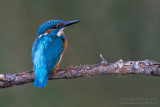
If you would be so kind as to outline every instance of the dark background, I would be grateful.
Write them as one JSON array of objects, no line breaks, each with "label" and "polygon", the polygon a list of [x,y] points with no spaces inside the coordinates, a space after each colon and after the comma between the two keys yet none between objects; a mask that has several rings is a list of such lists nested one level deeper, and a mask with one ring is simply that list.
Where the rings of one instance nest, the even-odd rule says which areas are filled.
[{"label": "dark background", "polygon": [[[13,0],[0,1],[0,73],[17,73],[32,70],[33,67],[31,57],[31,49],[34,41],[37,36],[37,33],[40,25],[44,22],[49,20],[58,19],[65,21],[79,19],[83,19],[82,22],[65,29],[65,33],[68,39],[68,47],[60,66],[62,68],[71,65],[95,64],[100,62],[99,54],[101,53],[109,62],[114,62],[120,59],[126,60],[139,60],[150,59],[160,61],[160,47],[160,1],[158,0]],[[146,75],[128,75],[124,76],[116,75],[107,75],[105,76],[97,76],[90,78],[82,78],[70,80],[55,80],[49,81],[46,87],[41,89],[33,86],[33,83],[29,83],[21,86],[14,86],[10,88],[0,89],[0,107],[122,107],[126,106],[153,107],[160,107],[160,78]],[[155,104],[121,104],[126,101],[128,102],[157,103]]]}]

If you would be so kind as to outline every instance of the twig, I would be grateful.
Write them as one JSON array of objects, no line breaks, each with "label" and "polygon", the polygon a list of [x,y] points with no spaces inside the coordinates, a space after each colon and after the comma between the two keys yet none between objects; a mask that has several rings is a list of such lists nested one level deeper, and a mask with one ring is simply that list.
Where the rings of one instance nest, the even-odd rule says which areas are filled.
[{"label": "twig", "polygon": [[[102,62],[98,64],[92,65],[74,66],[76,67],[71,66],[64,68],[56,70],[58,71],[54,74],[50,74],[49,80],[56,79],[69,79],[83,77],[89,77],[97,75],[117,74],[125,75],[126,74],[143,74],[155,76],[160,76],[160,63],[151,60],[135,61],[126,61],[120,60],[114,63],[109,63],[104,59],[102,55],[100,55],[100,57],[102,60]],[[13,86],[14,85],[21,85],[26,83],[33,82],[35,78],[35,74],[34,71],[27,71],[22,73],[16,74],[0,74],[0,88],[4,88]]]}]

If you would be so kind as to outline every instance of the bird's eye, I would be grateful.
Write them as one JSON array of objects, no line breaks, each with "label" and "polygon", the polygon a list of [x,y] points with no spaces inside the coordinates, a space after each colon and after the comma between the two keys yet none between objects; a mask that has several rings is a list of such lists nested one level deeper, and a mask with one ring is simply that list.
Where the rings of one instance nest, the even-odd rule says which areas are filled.
[{"label": "bird's eye", "polygon": [[50,27],[53,29],[59,28],[58,27],[63,24],[59,23],[55,26]]},{"label": "bird's eye", "polygon": [[51,29],[55,29],[56,27],[57,26],[52,26]]}]

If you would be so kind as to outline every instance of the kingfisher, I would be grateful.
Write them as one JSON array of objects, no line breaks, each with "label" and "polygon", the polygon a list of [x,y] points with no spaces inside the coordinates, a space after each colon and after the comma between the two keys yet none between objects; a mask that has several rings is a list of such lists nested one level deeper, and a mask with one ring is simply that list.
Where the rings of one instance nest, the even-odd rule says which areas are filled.
[{"label": "kingfisher", "polygon": [[67,39],[63,31],[65,27],[69,26],[76,23],[80,22],[82,20],[76,20],[64,22],[60,20],[51,20],[42,24],[39,29],[37,37],[33,45],[32,50],[32,60],[34,67],[35,73],[35,77],[34,86],[36,86],[40,88],[43,87],[45,87],[49,78],[49,74],[51,73],[55,73],[57,70],[61,61],[65,51],[67,47]]}]

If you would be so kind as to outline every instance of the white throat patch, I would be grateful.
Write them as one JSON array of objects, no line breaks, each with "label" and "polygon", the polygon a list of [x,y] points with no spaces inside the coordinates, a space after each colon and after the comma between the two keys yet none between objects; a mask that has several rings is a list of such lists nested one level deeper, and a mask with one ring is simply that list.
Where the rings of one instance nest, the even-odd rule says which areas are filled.
[{"label": "white throat patch", "polygon": [[49,33],[45,33],[43,34],[42,34],[38,37],[41,38],[43,36],[47,35]]},{"label": "white throat patch", "polygon": [[57,36],[60,37],[61,35],[61,34],[65,33],[63,32],[64,28],[62,28],[58,31]]}]

